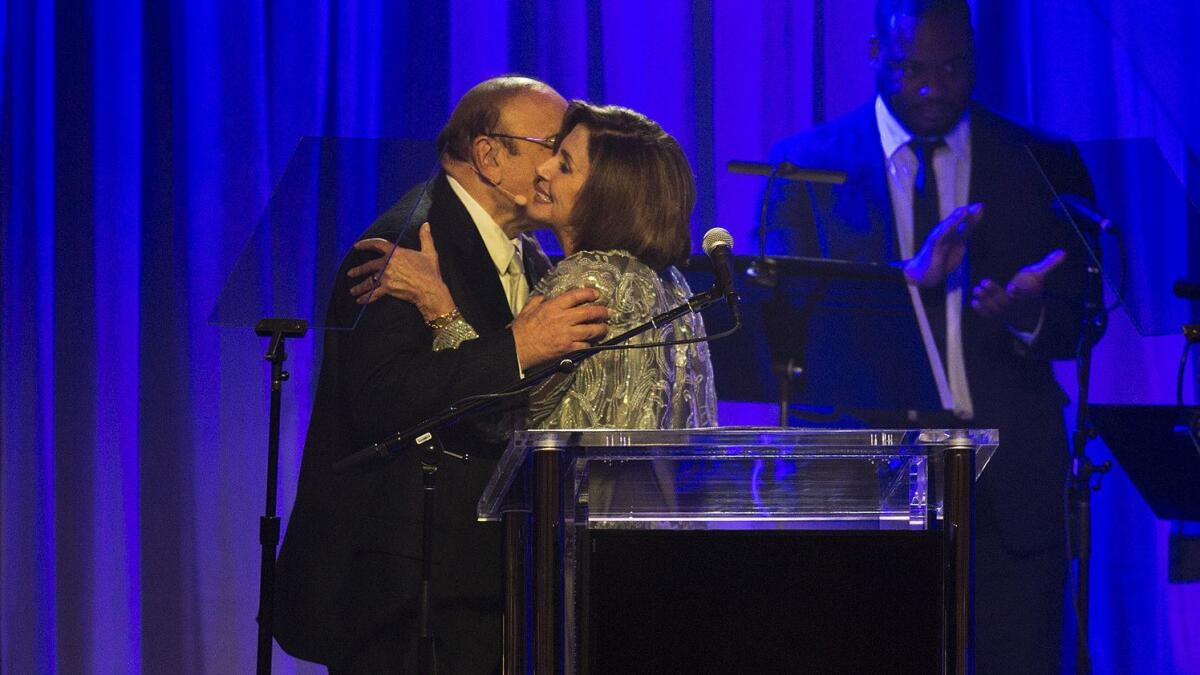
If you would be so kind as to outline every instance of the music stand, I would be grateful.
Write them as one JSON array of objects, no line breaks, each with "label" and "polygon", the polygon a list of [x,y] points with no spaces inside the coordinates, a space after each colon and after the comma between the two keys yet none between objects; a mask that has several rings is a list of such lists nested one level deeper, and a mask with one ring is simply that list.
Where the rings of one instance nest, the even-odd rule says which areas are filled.
[{"label": "music stand", "polygon": [[1200,409],[1161,405],[1091,405],[1088,413],[1099,434],[1144,500],[1159,519],[1200,521],[1200,440],[1197,436],[1196,420]]},{"label": "music stand", "polygon": [[[710,345],[717,392],[723,400],[779,402],[782,426],[787,426],[789,412],[820,417],[845,425],[844,415],[862,420],[895,419],[898,411],[914,423],[918,413],[943,412],[942,402],[921,335],[908,286],[901,270],[891,266],[812,258],[772,256],[777,283],[771,288],[749,283],[740,285],[744,330]],[[711,265],[705,257],[695,257],[684,274],[695,289],[712,284]],[[757,257],[734,256],[735,274],[744,273]]]},{"label": "music stand", "polygon": [[1200,523],[1200,437],[1200,408],[1156,405],[1094,405],[1089,409],[1092,423],[1139,493],[1159,520],[1190,521],[1188,525],[1178,521],[1168,540],[1168,580],[1172,583],[1200,582],[1200,539],[1191,528]]}]

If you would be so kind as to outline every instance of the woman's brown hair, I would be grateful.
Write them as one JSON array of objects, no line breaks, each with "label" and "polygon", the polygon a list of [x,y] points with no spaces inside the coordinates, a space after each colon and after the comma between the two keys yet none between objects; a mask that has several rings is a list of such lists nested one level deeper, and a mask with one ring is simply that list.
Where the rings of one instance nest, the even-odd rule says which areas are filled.
[{"label": "woman's brown hair", "polygon": [[690,166],[679,144],[656,123],[640,113],[619,106],[598,106],[574,100],[567,110],[559,140],[578,125],[588,128],[589,173],[570,214],[572,229],[578,235],[575,243],[578,250],[627,250],[656,271],[685,262],[691,252],[690,219],[695,200],[695,183]]}]

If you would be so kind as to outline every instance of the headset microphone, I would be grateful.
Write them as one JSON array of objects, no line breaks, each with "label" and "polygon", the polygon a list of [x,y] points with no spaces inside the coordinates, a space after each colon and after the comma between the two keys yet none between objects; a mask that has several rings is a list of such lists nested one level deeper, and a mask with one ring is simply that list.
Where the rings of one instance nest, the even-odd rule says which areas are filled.
[{"label": "headset microphone", "polygon": [[527,206],[528,202],[527,198],[522,195],[514,193],[504,188],[499,184],[492,181],[486,176],[476,167],[472,166],[472,170],[478,175],[481,180],[498,191],[510,200],[517,206],[522,208]]},{"label": "headset microphone", "polygon": [[492,184],[493,187],[514,202],[517,207],[526,207],[528,202],[526,197],[522,195],[514,193],[502,187],[498,184]]}]

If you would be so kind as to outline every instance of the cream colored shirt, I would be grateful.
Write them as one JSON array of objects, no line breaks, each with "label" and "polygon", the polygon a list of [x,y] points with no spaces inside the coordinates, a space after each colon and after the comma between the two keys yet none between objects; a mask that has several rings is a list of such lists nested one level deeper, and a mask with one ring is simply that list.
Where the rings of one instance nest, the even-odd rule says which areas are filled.
[{"label": "cream colored shirt", "polygon": [[446,176],[451,188],[463,203],[477,228],[496,270],[509,302],[514,318],[526,302],[529,291],[528,282],[520,265],[515,268],[519,273],[509,273],[510,264],[517,255],[524,256],[523,243],[519,237],[510,239],[499,226],[491,215],[451,176]]}]

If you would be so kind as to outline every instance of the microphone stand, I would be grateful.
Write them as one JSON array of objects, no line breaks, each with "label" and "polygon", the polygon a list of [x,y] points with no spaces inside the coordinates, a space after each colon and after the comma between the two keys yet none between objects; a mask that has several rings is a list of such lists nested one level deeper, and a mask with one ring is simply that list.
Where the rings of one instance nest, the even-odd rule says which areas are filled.
[{"label": "microphone stand", "polygon": [[304,337],[308,327],[307,321],[299,319],[262,319],[256,326],[256,335],[272,338],[264,358],[271,363],[271,385],[265,515],[260,518],[259,538],[261,547],[259,620],[256,673],[260,675],[270,675],[273,644],[273,620],[276,556],[280,530],[280,521],[276,514],[282,383],[290,377],[282,367],[287,357],[284,342],[288,337]]},{"label": "microphone stand", "polygon": [[469,456],[452,453],[445,449],[439,438],[440,428],[451,426],[504,398],[527,390],[555,374],[572,372],[580,362],[649,330],[671,322],[684,315],[695,312],[730,297],[715,288],[693,296],[681,305],[664,312],[633,328],[596,346],[568,353],[557,363],[527,373],[524,379],[494,394],[467,398],[449,406],[440,413],[334,463],[333,470],[339,473],[389,461],[412,447],[420,449],[422,473],[422,551],[418,622],[419,629],[418,670],[423,675],[438,672],[436,645],[431,618],[434,514],[437,468],[442,454],[469,462]]},{"label": "microphone stand", "polygon": [[[436,478],[440,456],[445,450],[437,436],[428,433],[418,445],[421,451],[422,487],[422,547],[421,576],[419,596],[418,635],[418,672],[424,675],[437,673],[439,670],[434,633],[431,624],[431,614],[430,610],[432,581],[432,570],[433,522],[436,491]],[[465,463],[469,458],[462,454],[461,458]]]},{"label": "microphone stand", "polygon": [[[843,185],[849,176],[846,171],[836,170],[803,168],[786,161],[775,164],[735,160],[727,162],[727,170],[732,173],[768,176],[767,182],[760,202],[758,235],[759,256],[751,261],[746,273],[751,282],[764,288],[773,289],[778,285],[777,261],[767,255],[768,208],[772,194],[772,187],[777,179],[805,183],[811,194],[812,184]],[[786,364],[776,364],[773,370],[778,380],[779,392],[779,426],[789,427],[790,388],[802,369],[790,359]]]},{"label": "microphone stand", "polygon": [[[1102,272],[1095,258],[1089,255],[1087,274],[1088,283],[1084,319],[1077,365],[1078,392],[1075,429],[1072,435],[1072,449],[1071,472],[1068,481],[1069,522],[1071,535],[1069,544],[1070,560],[1075,566],[1075,610],[1077,626],[1077,654],[1076,671],[1081,674],[1091,673],[1088,630],[1091,535],[1091,517],[1090,512],[1091,492],[1099,490],[1101,477],[1111,469],[1111,462],[1106,460],[1097,466],[1086,454],[1086,444],[1097,435],[1088,418],[1088,404],[1093,347],[1103,334],[1107,320],[1107,314],[1104,305]],[[1093,251],[1099,252],[1098,231],[1086,242]]]}]

